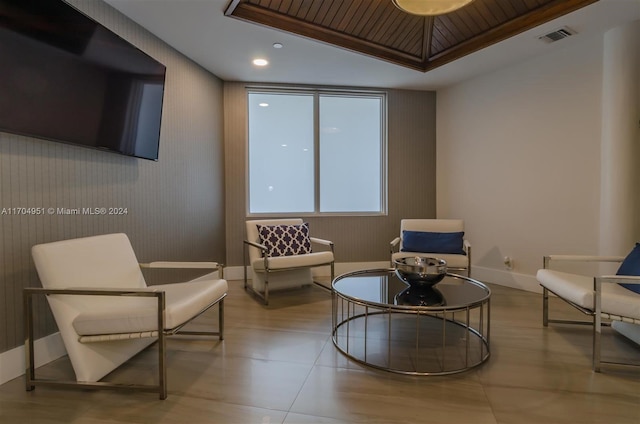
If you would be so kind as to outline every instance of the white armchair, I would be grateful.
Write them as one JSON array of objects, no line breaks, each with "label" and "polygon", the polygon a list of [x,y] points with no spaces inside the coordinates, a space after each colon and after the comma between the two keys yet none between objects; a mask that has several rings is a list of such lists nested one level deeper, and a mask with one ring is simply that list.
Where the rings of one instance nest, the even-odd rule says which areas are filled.
[{"label": "white armchair", "polygon": [[[543,289],[543,324],[546,328],[551,323],[578,324],[588,324],[593,326],[592,367],[594,371],[599,372],[603,363],[612,363],[601,359],[601,333],[604,319],[612,322],[612,327],[622,334],[640,344],[640,276],[627,275],[623,272],[618,271],[619,275],[607,275],[593,276],[570,273],[552,269],[552,265],[564,262],[583,263],[611,263],[628,262],[624,257],[610,256],[564,255],[550,255],[544,257],[543,269],[538,270],[537,279]],[[575,320],[549,319],[549,293],[552,293],[592,319],[583,321]],[[638,256],[636,260],[640,260],[640,250],[637,246]],[[636,292],[626,287],[635,287]],[[624,288],[621,284],[628,285]]]},{"label": "white armchair", "polygon": [[[35,385],[72,386],[95,389],[104,388],[122,388],[158,392],[161,400],[167,397],[165,336],[178,334],[218,335],[223,340],[224,314],[223,306],[228,287],[227,283],[222,277],[222,266],[214,262],[156,262],[139,265],[127,236],[123,234],[108,234],[37,245],[32,248],[32,255],[43,288],[24,288],[25,309],[25,346],[27,354],[26,390],[33,390]],[[35,295],[46,295],[76,376],[76,381],[53,381],[36,378],[34,364],[33,315],[32,306]],[[106,375],[156,340],[159,344],[158,385],[124,385],[99,381]],[[210,268],[214,271],[188,282],[150,286],[146,285],[140,266],[155,268],[177,267],[182,268]],[[218,317],[219,325],[218,331],[183,331],[183,326],[216,304],[219,305]]]},{"label": "white armchair", "polygon": [[[247,237],[244,241],[244,286],[246,290],[250,290],[268,306],[270,290],[304,286],[314,282],[311,268],[329,265],[331,282],[334,278],[334,247],[331,241],[308,236],[308,228],[300,218],[289,219],[270,219],[246,221],[246,233]],[[281,233],[275,234],[276,227],[289,227],[296,235],[283,237]],[[311,244],[323,245],[325,250],[311,251]],[[248,269],[252,270],[251,286],[248,282]]]},{"label": "white armchair", "polygon": [[467,276],[471,277],[471,243],[464,238],[464,221],[457,219],[403,219],[401,222],[400,235],[390,242],[391,266],[393,266],[393,261],[402,258],[419,256],[424,257],[436,257],[447,261],[447,270],[466,272]]}]

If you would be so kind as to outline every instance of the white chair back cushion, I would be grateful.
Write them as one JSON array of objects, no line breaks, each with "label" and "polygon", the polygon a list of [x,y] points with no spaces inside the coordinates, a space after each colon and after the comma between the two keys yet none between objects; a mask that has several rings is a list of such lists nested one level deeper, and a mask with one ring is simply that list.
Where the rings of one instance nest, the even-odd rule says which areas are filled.
[{"label": "white chair back cushion", "polygon": [[136,288],[147,287],[136,257],[129,240],[126,234],[118,233],[55,242],[33,246],[32,254],[37,271],[43,287],[52,289],[77,287],[88,288],[94,287],[125,288]]}]

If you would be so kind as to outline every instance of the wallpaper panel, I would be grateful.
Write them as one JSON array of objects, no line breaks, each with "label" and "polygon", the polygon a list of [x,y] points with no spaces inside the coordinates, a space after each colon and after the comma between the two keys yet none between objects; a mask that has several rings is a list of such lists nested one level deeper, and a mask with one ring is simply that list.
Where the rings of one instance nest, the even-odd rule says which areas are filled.
[{"label": "wallpaper panel", "polygon": [[[223,262],[225,254],[222,81],[193,63],[139,26],[100,0],[74,0],[69,2],[167,66],[159,158],[157,162],[122,156],[116,154],[0,132],[0,210],[25,207],[53,208],[53,212],[40,215],[0,214],[0,353],[23,344],[22,287],[40,286],[30,255],[30,247],[37,243],[114,232],[127,232],[139,261],[164,260],[214,260]],[[36,310],[36,329],[38,338],[57,330],[44,300],[38,300]],[[127,208],[127,214],[101,216],[82,214],[66,214],[61,210],[96,207]],[[149,283],[179,279],[184,275],[154,271],[146,276]]]}]

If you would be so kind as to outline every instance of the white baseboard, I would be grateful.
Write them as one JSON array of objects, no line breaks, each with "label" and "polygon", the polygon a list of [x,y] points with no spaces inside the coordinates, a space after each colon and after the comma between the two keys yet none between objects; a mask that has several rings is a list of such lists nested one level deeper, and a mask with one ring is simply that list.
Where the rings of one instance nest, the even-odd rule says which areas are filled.
[{"label": "white baseboard", "polygon": [[[25,374],[26,362],[24,345],[5,352],[0,353],[0,385]],[[59,332],[42,338],[34,341],[35,362],[35,366],[38,367],[66,355],[66,351]]]}]

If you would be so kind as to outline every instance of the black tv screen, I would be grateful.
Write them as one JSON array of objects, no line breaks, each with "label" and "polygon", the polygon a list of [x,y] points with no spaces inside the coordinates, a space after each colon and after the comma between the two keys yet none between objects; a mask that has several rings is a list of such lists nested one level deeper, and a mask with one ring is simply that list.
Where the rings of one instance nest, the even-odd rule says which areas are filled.
[{"label": "black tv screen", "polygon": [[160,63],[62,0],[0,0],[0,131],[13,133],[101,149],[152,160],[158,160],[160,129],[166,67]]}]

